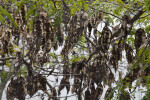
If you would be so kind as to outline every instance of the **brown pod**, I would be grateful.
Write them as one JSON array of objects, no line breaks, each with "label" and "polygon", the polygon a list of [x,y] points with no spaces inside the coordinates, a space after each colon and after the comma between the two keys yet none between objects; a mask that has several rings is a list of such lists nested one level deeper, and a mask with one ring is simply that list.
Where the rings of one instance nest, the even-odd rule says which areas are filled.
[{"label": "brown pod", "polygon": [[132,62],[134,59],[133,53],[133,49],[132,48],[129,44],[125,43],[125,46],[126,56],[128,63],[132,63]]},{"label": "brown pod", "polygon": [[105,100],[106,100],[110,93],[111,93],[112,89],[113,88],[109,87],[106,92],[105,96]]},{"label": "brown pod", "polygon": [[108,50],[110,45],[112,33],[110,29],[109,30],[108,26],[106,26],[103,28],[102,35],[102,39],[101,37],[102,41],[102,45],[104,46],[102,46],[105,53],[107,50]]},{"label": "brown pod", "polygon": [[139,49],[145,41],[146,38],[144,29],[140,28],[136,31],[135,35],[135,39],[134,43],[137,53]]},{"label": "brown pod", "polygon": [[25,16],[26,18],[27,9],[26,5],[22,5],[21,10],[21,12],[23,24],[26,24],[26,19]]},{"label": "brown pod", "polygon": [[59,25],[56,29],[57,40],[58,40],[60,46],[63,45],[64,37],[61,25]]}]

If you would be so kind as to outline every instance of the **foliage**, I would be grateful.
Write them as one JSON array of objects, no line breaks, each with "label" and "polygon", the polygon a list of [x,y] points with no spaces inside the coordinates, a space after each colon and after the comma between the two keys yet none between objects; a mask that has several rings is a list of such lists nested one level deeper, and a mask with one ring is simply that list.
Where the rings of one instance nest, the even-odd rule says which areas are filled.
[{"label": "foliage", "polygon": [[[62,89],[66,88],[68,94],[70,91],[76,94],[78,99],[79,100],[84,96],[85,100],[89,97],[89,100],[98,100],[102,98],[109,100],[114,98],[121,100],[130,100],[135,97],[136,88],[140,85],[147,88],[146,94],[142,100],[147,100],[149,93],[149,80],[148,76],[150,75],[150,34],[150,26],[148,20],[150,20],[149,13],[150,8],[149,4],[149,0],[76,0],[1,0],[0,5],[0,64],[5,68],[0,72],[2,83],[9,72],[13,72],[17,73],[11,80],[7,88],[7,99],[10,100],[16,98],[23,100],[29,94],[31,98],[38,90],[42,90],[50,99],[56,100],[60,97]],[[46,77],[50,76],[58,76],[60,75],[64,76],[60,81],[58,89],[50,84]],[[109,86],[104,97],[102,95],[105,86]],[[139,81],[141,82],[134,85],[135,81]],[[72,78],[75,83],[70,83]],[[122,73],[125,69],[128,73]]]}]

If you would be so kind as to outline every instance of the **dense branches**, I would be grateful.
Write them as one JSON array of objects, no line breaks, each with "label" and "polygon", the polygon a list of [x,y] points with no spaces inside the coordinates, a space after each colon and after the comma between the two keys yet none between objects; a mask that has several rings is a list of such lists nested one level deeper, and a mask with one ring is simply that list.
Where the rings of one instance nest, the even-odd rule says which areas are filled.
[{"label": "dense branches", "polygon": [[[112,1],[95,0],[91,2],[86,0],[56,0],[44,1],[24,0],[16,1],[13,2],[9,1],[3,1],[4,6],[0,6],[0,67],[3,66],[0,70],[1,80],[6,80],[8,81],[6,77],[11,77],[11,80],[7,88],[7,99],[10,100],[16,98],[20,100],[25,99],[27,94],[31,97],[36,94],[38,90],[42,90],[45,95],[50,99],[57,100],[60,98],[66,98],[72,96],[77,96],[78,100],[82,100],[83,96],[85,100],[88,98],[90,100],[109,99],[116,98],[130,100],[133,98],[131,94],[135,92],[135,88],[138,88],[138,84],[134,85],[133,82],[140,81],[139,85],[147,86],[147,79],[149,74],[150,64],[150,52],[149,48],[150,46],[148,34],[150,28],[147,23],[149,13],[146,4],[139,0],[137,0],[137,3],[141,3],[142,6],[136,6],[134,0],[130,3],[126,0],[116,0],[116,2]],[[56,84],[54,85],[48,80],[52,77],[56,78]],[[62,96],[61,93],[66,87],[66,93],[71,96]],[[12,72],[16,74],[13,76],[6,73]],[[108,88],[105,94],[104,92],[107,85]],[[140,25],[142,20],[143,21],[142,28]],[[127,71],[127,73],[122,74],[123,71]],[[115,26],[117,20],[119,24]],[[6,4],[10,4],[7,8]],[[106,96],[102,96],[103,92]],[[4,87],[3,83],[7,83],[2,81]],[[129,91],[125,90],[129,89]]]}]

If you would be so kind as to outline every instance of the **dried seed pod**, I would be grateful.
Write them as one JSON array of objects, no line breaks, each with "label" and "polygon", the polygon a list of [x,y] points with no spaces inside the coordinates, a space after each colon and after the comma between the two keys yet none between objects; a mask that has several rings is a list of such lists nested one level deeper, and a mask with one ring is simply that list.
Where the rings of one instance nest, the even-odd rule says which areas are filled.
[{"label": "dried seed pod", "polygon": [[108,52],[107,51],[109,48],[111,40],[112,33],[110,29],[109,30],[108,26],[106,26],[103,28],[102,35],[101,37],[103,38],[101,38],[102,42],[103,47],[102,45],[104,52]]},{"label": "dried seed pod", "polygon": [[131,100],[130,97],[130,95],[128,91],[123,90],[120,95],[119,98],[120,99],[127,100]]},{"label": "dried seed pod", "polygon": [[40,46],[42,38],[42,33],[41,35],[42,31],[42,30],[41,26],[42,22],[37,16],[34,20],[33,24],[34,26],[34,34],[36,37],[36,45]]},{"label": "dried seed pod", "polygon": [[63,7],[63,13],[62,18],[64,23],[67,25],[70,20],[70,13],[69,8],[66,4],[64,0],[61,0]]},{"label": "dried seed pod", "polygon": [[22,18],[23,23],[26,24],[26,18],[25,17],[27,12],[27,8],[25,4],[23,4],[21,8],[21,12]]},{"label": "dried seed pod", "polygon": [[97,27],[102,20],[103,14],[102,12],[98,11],[96,14],[95,25],[96,23],[96,29]]},{"label": "dried seed pod", "polygon": [[113,65],[113,66],[115,70],[115,72],[118,68],[118,59],[119,61],[118,54],[118,44],[116,42],[113,46],[112,50],[112,54],[109,61],[110,64]]},{"label": "dried seed pod", "polygon": [[95,96],[95,90],[96,92],[95,88],[94,83],[92,80],[91,83],[90,87],[91,93],[91,98],[94,98]]},{"label": "dried seed pod", "polygon": [[90,91],[89,90],[88,88],[85,92],[85,95],[84,100],[92,100]]},{"label": "dried seed pod", "polygon": [[54,50],[56,51],[58,49],[58,45],[56,41],[54,45]]},{"label": "dried seed pod", "polygon": [[146,37],[145,35],[145,31],[141,28],[140,28],[136,31],[135,35],[135,39],[134,44],[136,48],[136,52],[138,52],[139,49],[145,41]]},{"label": "dried seed pod", "polygon": [[96,89],[95,94],[95,99],[93,100],[99,100],[103,92],[103,87],[101,83],[99,83]]},{"label": "dried seed pod", "polygon": [[105,100],[106,100],[106,99],[109,95],[111,93],[112,89],[113,88],[109,87],[106,92],[105,95]]},{"label": "dried seed pod", "polygon": [[59,25],[56,29],[57,40],[59,41],[59,45],[62,45],[64,40],[64,37],[61,25]]},{"label": "dried seed pod", "polygon": [[128,37],[127,36],[130,32],[132,28],[132,25],[130,19],[131,21],[131,17],[127,15],[123,15],[125,16],[122,16],[122,26],[121,27],[124,34],[124,38]]},{"label": "dried seed pod", "polygon": [[53,100],[57,100],[57,96],[56,98],[57,94],[56,89],[54,88],[52,88],[51,96]]},{"label": "dried seed pod", "polygon": [[70,88],[70,83],[68,78],[62,78],[62,80],[61,80],[58,92],[58,95],[60,95],[60,91],[66,87],[67,91],[67,94],[69,92]]},{"label": "dried seed pod", "polygon": [[64,84],[66,83],[64,78],[61,79],[63,80],[61,80],[58,92],[58,95],[60,95],[61,90],[65,88],[65,85]]},{"label": "dried seed pod", "polygon": [[118,61],[122,59],[122,42],[121,44],[122,39],[120,39],[118,45],[117,51],[117,55]]},{"label": "dried seed pod", "polygon": [[133,53],[133,49],[132,48],[129,44],[125,43],[125,46],[126,56],[128,63],[132,63],[132,62],[134,59]]},{"label": "dried seed pod", "polygon": [[95,17],[95,13],[94,16],[93,15],[90,19],[90,23],[93,29],[94,28],[95,28],[96,23],[95,19],[96,21]]},{"label": "dried seed pod", "polygon": [[[64,47],[61,53],[62,54],[64,55],[69,53],[71,49],[75,46],[79,39],[79,38],[82,34],[84,29],[84,25],[82,20],[79,18],[82,16],[83,15],[79,12],[75,14],[70,22],[70,25],[68,37],[66,41],[65,42]],[[78,16],[80,15],[80,17]]]},{"label": "dried seed pod", "polygon": [[89,37],[91,36],[92,26],[90,22],[88,22],[88,25]]},{"label": "dried seed pod", "polygon": [[9,84],[7,88],[7,94],[6,92],[7,96],[7,100],[14,100],[12,99],[16,98],[20,100],[25,100],[25,94],[26,96],[25,91],[25,81],[23,77],[17,77],[17,79],[14,79],[12,78],[10,83]]}]

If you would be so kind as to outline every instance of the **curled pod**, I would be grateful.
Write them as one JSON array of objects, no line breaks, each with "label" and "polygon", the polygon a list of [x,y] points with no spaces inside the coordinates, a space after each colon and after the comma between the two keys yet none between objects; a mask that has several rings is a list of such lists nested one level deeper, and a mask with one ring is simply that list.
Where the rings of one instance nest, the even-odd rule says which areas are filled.
[{"label": "curled pod", "polygon": [[145,41],[146,38],[144,29],[140,28],[136,31],[135,35],[135,39],[134,44],[136,48],[136,51],[140,50],[139,49]]}]

